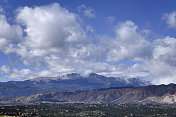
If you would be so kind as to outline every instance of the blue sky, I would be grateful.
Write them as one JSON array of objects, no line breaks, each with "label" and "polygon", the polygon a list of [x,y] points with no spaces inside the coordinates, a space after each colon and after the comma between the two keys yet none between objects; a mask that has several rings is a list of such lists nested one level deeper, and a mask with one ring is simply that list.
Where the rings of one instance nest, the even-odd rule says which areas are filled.
[{"label": "blue sky", "polygon": [[103,34],[107,32],[106,28],[107,28],[105,24],[104,19],[109,16],[113,16],[116,17],[116,22],[121,21],[130,20],[134,21],[137,25],[141,27],[153,29],[157,35],[162,35],[164,36],[169,34],[173,36],[175,36],[175,35],[174,31],[167,28],[167,31],[166,28],[167,27],[165,24],[161,19],[161,18],[164,12],[165,13],[171,12],[175,10],[175,1],[173,0],[167,0],[169,1],[161,0],[156,0],[154,1],[150,0],[146,1],[142,0],[104,0],[100,2],[101,1],[95,0],[43,0],[7,0],[7,2],[3,2],[3,0],[1,0],[1,6],[5,8],[5,10],[9,11],[9,15],[15,15],[11,12],[20,7],[28,6],[31,7],[45,5],[51,4],[56,2],[60,3],[61,6],[69,10],[70,11],[78,13],[76,8],[80,5],[84,5],[83,4],[94,9],[96,14],[96,18],[93,20],[87,20],[86,21],[87,17],[82,17],[86,23],[94,25],[94,27],[96,27],[98,33],[103,33]]},{"label": "blue sky", "polygon": [[36,77],[45,76],[55,76],[73,72],[77,72],[83,75],[93,72],[109,76],[117,76],[146,78],[155,84],[176,82],[175,75],[176,77],[176,55],[175,51],[176,47],[176,10],[175,6],[176,2],[173,0],[105,0],[99,1],[101,0],[0,0],[0,25],[1,29],[0,34],[0,73],[1,81],[18,80],[23,80]]}]

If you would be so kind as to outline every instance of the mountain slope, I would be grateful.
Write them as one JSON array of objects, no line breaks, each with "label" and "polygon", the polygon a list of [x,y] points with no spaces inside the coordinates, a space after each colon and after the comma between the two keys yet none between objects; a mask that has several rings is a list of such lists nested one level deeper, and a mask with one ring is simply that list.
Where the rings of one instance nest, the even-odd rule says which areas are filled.
[{"label": "mountain slope", "polygon": [[93,73],[89,74],[88,76],[84,77],[76,73],[72,73],[72,74],[63,75],[56,77],[42,77],[24,81],[17,81],[1,82],[0,85],[0,99],[1,97],[16,96],[28,96],[28,95],[44,93],[60,91],[79,90],[98,89],[102,88],[117,87],[123,87],[132,86],[136,87],[141,86],[145,86],[150,85],[150,83],[144,80],[136,78],[126,79],[121,78],[107,77]]},{"label": "mountain slope", "polygon": [[55,92],[44,94],[40,94],[28,96],[24,96],[20,97],[7,99],[5,98],[0,100],[0,103],[31,103],[50,102],[66,102],[73,103],[77,102],[90,103],[133,103],[145,102],[152,103],[154,102],[159,103],[167,103],[171,104],[176,102],[176,86],[175,84],[172,84],[168,85],[162,85],[154,86],[156,85],[142,87],[138,87],[120,88],[111,88],[107,89],[91,90],[81,90],[66,92]]}]

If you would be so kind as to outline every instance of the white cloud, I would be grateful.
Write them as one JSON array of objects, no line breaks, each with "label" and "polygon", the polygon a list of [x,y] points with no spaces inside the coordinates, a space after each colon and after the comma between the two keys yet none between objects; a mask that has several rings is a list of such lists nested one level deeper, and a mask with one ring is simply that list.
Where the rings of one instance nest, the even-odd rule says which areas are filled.
[{"label": "white cloud", "polygon": [[13,41],[17,41],[21,39],[22,39],[22,30],[20,26],[16,25],[10,25],[7,21],[6,17],[4,15],[0,14],[0,26],[1,28],[0,32],[0,36],[1,38],[5,38],[5,39]]},{"label": "white cloud", "polygon": [[174,28],[175,30],[176,26],[176,11],[174,11],[170,13],[165,13],[162,18],[162,19],[166,20],[166,22],[169,28]]},{"label": "white cloud", "polygon": [[[87,61],[90,57],[94,57],[96,52],[96,46],[92,44],[91,40],[86,34],[82,28],[80,24],[78,16],[61,7],[59,4],[56,3],[51,5],[45,6],[36,7],[32,8],[26,7],[18,9],[17,16],[17,22],[25,27],[24,31],[25,35],[23,40],[19,40],[18,44],[11,43],[9,42],[8,46],[4,52],[7,54],[12,53],[16,53],[19,57],[20,61],[25,65],[34,67],[39,69],[44,67],[48,69],[48,72],[44,71],[40,74],[48,73],[46,74],[51,74],[55,75],[59,73],[68,73],[78,71],[76,72],[81,73],[80,70],[83,72],[85,67],[83,69],[79,68],[80,64],[88,67],[85,69],[91,69],[84,61]],[[2,38],[1,45],[5,46],[7,42]],[[35,72],[31,72],[31,74],[35,74]],[[39,73],[39,70],[35,71]]]},{"label": "white cloud", "polygon": [[95,12],[91,7],[86,7],[85,5],[81,5],[77,7],[77,8],[79,12],[84,14],[86,17],[91,18],[95,18],[96,17]]},{"label": "white cloud", "polygon": [[22,28],[18,25],[13,25],[9,24],[7,20],[5,15],[0,14],[0,28],[1,26],[0,35],[0,50],[4,52],[4,53],[8,53],[11,52],[12,49],[11,49],[13,45],[13,43],[18,42],[21,40],[22,40]]},{"label": "white cloud", "polygon": [[167,37],[163,37],[165,38],[158,39],[153,42],[154,47],[153,52],[153,58],[149,61],[145,61],[146,68],[150,74],[149,76],[154,84],[159,84],[163,83],[167,84],[173,82],[175,83],[176,81],[176,52],[175,54],[176,46],[176,40],[175,38]]},{"label": "white cloud", "polygon": [[[19,80],[23,80],[27,78],[31,78],[32,76],[31,70],[29,69],[23,69],[19,70],[14,68],[9,67],[11,66],[4,65],[0,67],[0,73],[2,74],[6,74],[6,76],[5,77],[9,79],[7,80],[11,80],[15,79]],[[2,77],[1,74],[0,76]]]},{"label": "white cloud", "polygon": [[32,48],[42,48],[40,49],[47,48],[52,48],[65,49],[65,45],[66,47],[68,42],[69,43],[80,41],[82,39],[82,35],[84,35],[84,33],[81,29],[76,16],[75,14],[71,13],[65,9],[60,6],[60,5],[56,3],[48,6],[37,7],[33,8],[25,7],[19,10],[19,13],[17,19],[19,23],[24,23],[22,24],[26,27],[25,31],[27,35],[24,44]]},{"label": "white cloud", "polygon": [[[90,25],[85,26],[78,15],[69,11],[61,6],[57,3],[44,6],[37,6],[32,8],[28,7],[19,8],[17,11],[17,24],[10,25],[5,15],[0,14],[0,26],[2,30],[0,32],[0,50],[6,54],[15,53],[20,64],[27,66],[32,66],[33,69],[24,68],[20,69],[6,65],[0,66],[0,73],[5,74],[5,78],[16,79],[20,80],[25,79],[42,76],[56,76],[65,73],[77,72],[85,75],[92,72],[109,75],[131,77],[148,77],[155,84],[175,82],[176,70],[176,43],[175,38],[167,37],[150,41],[145,38],[150,34],[150,30],[140,29],[134,22],[130,21],[121,22],[115,26],[113,37],[107,35],[103,36],[98,36],[95,33],[94,28]],[[82,12],[88,8],[85,5],[81,6]],[[123,63],[123,60],[134,63],[131,65]],[[95,38],[89,36],[90,33],[94,33]],[[93,11],[94,16],[86,15],[91,18],[96,17]],[[121,64],[117,63],[121,62]]]},{"label": "white cloud", "polygon": [[158,39],[154,42],[155,46],[154,53],[153,51],[154,56],[153,54],[155,60],[157,60],[172,66],[176,66],[176,51],[175,53],[176,47],[176,39],[174,38],[168,37],[164,37],[166,38]]},{"label": "white cloud", "polygon": [[162,62],[157,61],[154,61],[147,63],[147,67],[149,73],[151,73],[147,76],[149,77],[153,84],[164,84],[175,83],[176,81],[175,76],[176,78],[176,68],[167,64],[162,63]]},{"label": "white cloud", "polygon": [[[91,40],[82,27],[78,15],[74,14],[63,8],[57,3],[45,6],[41,6],[32,8],[28,7],[19,8],[17,11],[17,20],[18,24],[23,25],[25,35],[23,40],[19,40],[17,44],[11,42],[12,39],[6,40],[3,37],[1,43],[2,47],[8,46],[3,52],[7,54],[11,53],[15,53],[19,56],[18,58],[24,65],[28,66],[32,66],[35,70],[30,72],[30,76],[37,76],[36,73],[38,73],[38,76],[43,75],[51,75],[49,74],[56,75],[63,73],[77,72],[82,74],[89,73],[95,71],[96,66],[94,66],[97,62],[90,62],[95,59],[97,47],[91,41]],[[8,76],[11,78],[13,73],[13,77],[21,71],[15,72],[15,70],[11,70],[12,74]],[[91,33],[94,27],[88,26]],[[41,71],[40,68],[44,68],[48,70]],[[99,66],[103,65],[105,63],[98,63]],[[97,67],[100,69],[96,71],[102,70],[102,67]],[[107,67],[103,67],[104,71]],[[30,77],[27,74],[26,77]],[[12,69],[14,68],[9,68]]]},{"label": "white cloud", "polygon": [[[103,48],[106,48],[105,53],[107,53],[107,61],[117,61],[130,60],[134,61],[143,59],[150,58],[152,53],[150,48],[151,48],[150,44],[141,33],[137,31],[138,27],[131,21],[128,21],[121,23],[116,27],[115,31],[116,35],[115,39],[107,40],[106,39],[104,43],[106,43]],[[105,42],[109,42],[107,43]]]},{"label": "white cloud", "polygon": [[26,34],[25,39],[19,43],[15,49],[13,49],[17,54],[21,56],[24,64],[27,65],[36,65],[40,66],[47,62],[43,59],[46,57],[54,55],[60,58],[61,59],[63,59],[67,57],[83,59],[90,56],[93,51],[95,45],[91,45],[90,42],[89,38],[86,34],[81,25],[78,17],[76,14],[72,13],[67,10],[63,8],[57,3],[51,5],[32,8],[26,7],[19,9],[18,10],[17,20],[19,24],[24,24],[22,25],[26,27],[24,30]]},{"label": "white cloud", "polygon": [[4,38],[0,38],[0,50],[2,50],[9,44],[8,40]]},{"label": "white cloud", "polygon": [[10,73],[10,70],[8,66],[4,65],[2,67],[1,65],[0,71],[1,69],[1,73]]}]

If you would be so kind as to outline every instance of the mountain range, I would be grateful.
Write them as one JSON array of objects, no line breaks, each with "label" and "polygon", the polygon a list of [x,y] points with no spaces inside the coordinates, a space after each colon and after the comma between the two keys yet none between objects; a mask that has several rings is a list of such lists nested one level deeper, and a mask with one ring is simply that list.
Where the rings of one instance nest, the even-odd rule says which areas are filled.
[{"label": "mountain range", "polygon": [[28,96],[23,96],[12,98],[1,98],[0,103],[12,103],[19,104],[48,103],[64,103],[62,102],[69,103],[150,103],[175,104],[176,102],[176,85],[174,84],[170,84],[168,85],[155,85],[139,87],[116,88],[99,89],[87,90],[81,90],[62,92],[54,92],[43,94],[39,94]]},{"label": "mountain range", "polygon": [[133,87],[146,86],[150,85],[150,82],[137,78],[130,78],[126,79],[124,78],[108,77],[101,75],[97,75],[99,74],[92,73],[86,76],[82,76],[82,75],[76,73],[72,73],[72,74],[61,75],[57,77],[41,77],[23,81],[14,81],[4,82],[0,82],[0,98],[9,97],[23,96],[27,96],[37,94],[62,91],[81,90],[100,89],[104,88],[117,87]]},{"label": "mountain range", "polygon": [[9,104],[13,103],[14,104],[23,104],[44,103],[101,103],[159,103],[176,104],[176,84],[162,85],[153,85],[148,81],[138,78],[107,77],[105,76],[92,73],[86,76],[81,75],[76,73],[62,75],[55,77],[40,77],[28,80],[22,81],[18,81],[0,82],[0,103]]}]

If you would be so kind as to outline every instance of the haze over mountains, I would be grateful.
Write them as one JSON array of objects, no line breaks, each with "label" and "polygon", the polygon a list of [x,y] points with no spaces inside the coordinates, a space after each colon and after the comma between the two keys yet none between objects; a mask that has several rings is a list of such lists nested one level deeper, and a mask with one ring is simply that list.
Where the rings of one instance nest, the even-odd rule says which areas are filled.
[{"label": "haze over mountains", "polygon": [[59,91],[81,90],[97,89],[115,87],[129,87],[134,86],[132,87],[145,86],[150,85],[150,82],[137,78],[130,78],[128,79],[111,77],[107,77],[93,73],[92,73],[87,76],[80,76],[82,75],[76,73],[72,73],[72,74],[63,75],[56,77],[41,77],[23,81],[17,81],[1,82],[0,85],[0,97],[19,96],[29,96],[29,95],[45,93]]}]

